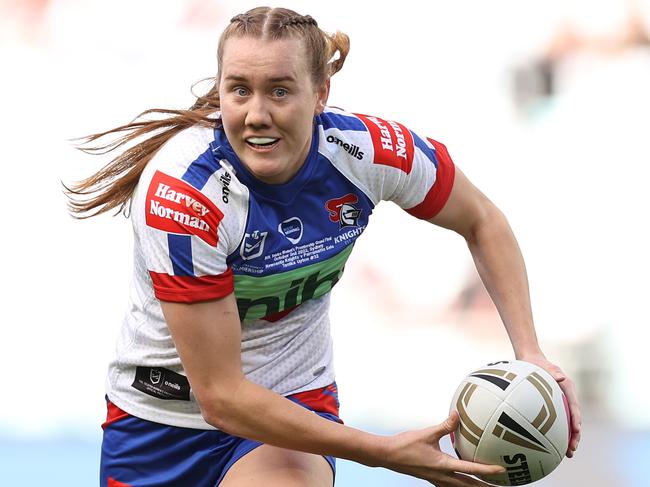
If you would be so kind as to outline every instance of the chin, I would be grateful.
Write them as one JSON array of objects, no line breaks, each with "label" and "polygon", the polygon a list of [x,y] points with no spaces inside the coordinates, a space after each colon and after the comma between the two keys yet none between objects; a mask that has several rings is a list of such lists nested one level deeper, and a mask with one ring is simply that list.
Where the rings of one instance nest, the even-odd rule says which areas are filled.
[{"label": "chin", "polygon": [[272,184],[279,184],[285,182],[290,178],[283,178],[283,172],[278,168],[274,166],[268,165],[258,165],[254,167],[249,167],[250,172],[258,179],[264,182]]},{"label": "chin", "polygon": [[248,160],[244,163],[252,175],[266,183],[275,184],[280,184],[288,181],[296,172],[291,172],[285,164],[281,164],[273,161],[265,160],[253,159],[249,164]]}]

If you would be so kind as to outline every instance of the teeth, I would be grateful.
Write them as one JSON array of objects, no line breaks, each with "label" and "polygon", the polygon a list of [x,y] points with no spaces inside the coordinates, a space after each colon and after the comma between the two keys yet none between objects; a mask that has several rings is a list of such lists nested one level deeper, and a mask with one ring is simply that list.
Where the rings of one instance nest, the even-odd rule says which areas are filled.
[{"label": "teeth", "polygon": [[274,138],[262,137],[251,137],[247,139],[246,138],[247,142],[257,145],[269,145],[277,141],[279,139]]}]

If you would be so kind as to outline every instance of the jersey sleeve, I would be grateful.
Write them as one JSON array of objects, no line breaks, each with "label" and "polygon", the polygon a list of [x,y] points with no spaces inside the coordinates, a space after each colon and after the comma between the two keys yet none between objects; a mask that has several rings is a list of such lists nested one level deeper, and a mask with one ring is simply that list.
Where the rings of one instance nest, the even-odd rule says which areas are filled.
[{"label": "jersey sleeve", "polygon": [[322,127],[321,148],[326,157],[376,204],[383,200],[392,201],[417,218],[428,220],[432,218],[443,208],[449,197],[454,182],[455,166],[445,146],[436,140],[420,136],[400,123],[373,116],[349,113],[339,109],[329,107],[319,119]]},{"label": "jersey sleeve", "polygon": [[[154,294],[159,300],[183,303],[190,303],[220,298],[233,292],[234,282],[232,271],[227,265],[226,261],[229,250],[229,236],[226,228],[224,211],[215,203],[215,184],[208,183],[200,189],[183,179],[182,164],[180,172],[177,166],[155,165],[154,169],[147,168],[141,179],[131,213],[135,230],[136,246],[140,253],[153,287]],[[163,158],[170,156],[162,154]]]},{"label": "jersey sleeve", "polygon": [[365,126],[370,139],[368,156],[374,166],[384,168],[381,172],[381,185],[375,188],[379,199],[392,201],[419,219],[429,220],[439,213],[447,201],[454,183],[455,166],[444,144],[433,139],[420,136],[400,123],[371,116],[356,114]]}]

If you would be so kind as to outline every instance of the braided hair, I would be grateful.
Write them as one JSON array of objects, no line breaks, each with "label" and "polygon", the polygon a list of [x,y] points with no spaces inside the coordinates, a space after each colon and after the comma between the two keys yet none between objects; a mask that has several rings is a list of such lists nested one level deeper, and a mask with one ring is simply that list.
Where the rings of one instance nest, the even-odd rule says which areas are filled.
[{"label": "braided hair", "polygon": [[[190,109],[152,109],[144,111],[133,122],[83,138],[78,149],[91,154],[103,154],[118,149],[124,149],[103,168],[88,178],[65,187],[70,213],[79,218],[86,218],[115,209],[126,214],[131,198],[144,169],[153,156],[170,138],[187,128],[197,125],[215,128],[222,122],[212,115],[220,109],[218,86],[225,42],[231,37],[250,37],[269,41],[290,38],[297,38],[302,40],[307,58],[307,64],[314,86],[320,86],[341,69],[349,50],[349,37],[342,33],[328,34],[320,29],[315,19],[308,15],[301,15],[289,9],[259,7],[233,17],[220,38],[217,55],[219,72],[216,77],[210,78],[211,84],[204,95],[198,97]],[[109,135],[115,139],[105,143],[99,142]],[[132,142],[137,142],[132,147],[127,146]]]},{"label": "braided hair", "polygon": [[219,42],[218,59],[220,68],[222,59],[224,43],[231,37],[248,37],[275,40],[293,37],[303,40],[309,58],[308,63],[314,84],[319,85],[341,69],[349,50],[349,37],[341,32],[329,34],[320,29],[316,20],[309,15],[301,15],[289,9],[281,8],[258,7],[233,17],[230,24],[224,31]]}]

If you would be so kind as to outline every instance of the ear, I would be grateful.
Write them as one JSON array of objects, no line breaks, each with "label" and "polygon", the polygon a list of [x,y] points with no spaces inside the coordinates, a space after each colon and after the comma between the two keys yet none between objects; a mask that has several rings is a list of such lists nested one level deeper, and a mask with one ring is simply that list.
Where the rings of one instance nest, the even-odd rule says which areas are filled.
[{"label": "ear", "polygon": [[315,109],[314,114],[317,115],[321,114],[324,110],[327,103],[328,98],[330,89],[330,79],[328,78],[325,82],[317,91],[317,101]]}]

